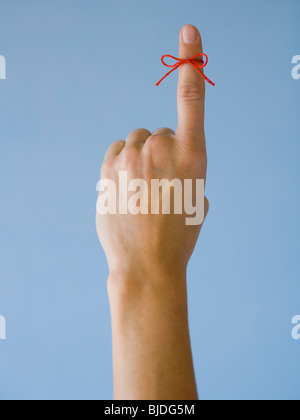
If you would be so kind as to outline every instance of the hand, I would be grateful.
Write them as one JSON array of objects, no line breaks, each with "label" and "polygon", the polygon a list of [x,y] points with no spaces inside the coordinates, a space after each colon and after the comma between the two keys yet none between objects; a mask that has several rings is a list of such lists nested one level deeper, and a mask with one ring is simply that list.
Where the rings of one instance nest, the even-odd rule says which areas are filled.
[{"label": "hand", "polygon": [[[102,167],[101,178],[113,179],[118,187],[119,171],[127,171],[129,181],[133,179],[145,179],[149,186],[149,192],[152,179],[179,179],[183,181],[187,179],[206,179],[207,160],[204,127],[204,108],[205,86],[204,80],[192,66],[185,64],[179,70],[178,97],[178,125],[176,133],[170,129],[164,128],[157,130],[152,133],[145,129],[138,129],[129,134],[126,141],[118,141],[109,148]],[[97,215],[97,229],[99,237],[107,257],[111,278],[117,273],[125,276],[129,274],[138,277],[154,269],[161,272],[175,273],[185,275],[187,265],[195,246],[201,226],[186,226],[186,214],[178,215],[174,213],[170,215],[161,214],[157,215],[145,214],[133,215]],[[203,51],[199,32],[188,26],[188,34],[197,36],[193,43],[184,43],[182,31],[180,38],[180,58],[188,58]],[[206,199],[205,204],[205,216],[208,210],[208,203]]]},{"label": "hand", "polygon": [[[114,391],[116,399],[135,400],[196,400],[197,396],[189,334],[188,321],[186,281],[186,268],[196,243],[201,226],[186,226],[186,214],[115,214],[97,215],[97,228],[99,237],[107,257],[110,273],[108,287],[112,318],[114,374]],[[102,167],[101,178],[113,179],[118,186],[119,171],[127,171],[128,180],[143,179],[150,185],[152,179],[194,179],[206,179],[207,162],[204,129],[204,103],[205,87],[204,80],[192,66],[185,64],[180,67],[178,90],[178,125],[176,133],[169,129],[159,129],[152,133],[144,129],[134,130],[127,138],[126,142],[118,141],[109,148]],[[188,58],[202,52],[200,34],[194,27],[186,26],[180,35],[180,58]],[[205,201],[205,215],[208,209],[208,202]],[[191,38],[183,40],[183,33]],[[149,198],[147,191],[142,198]]]}]

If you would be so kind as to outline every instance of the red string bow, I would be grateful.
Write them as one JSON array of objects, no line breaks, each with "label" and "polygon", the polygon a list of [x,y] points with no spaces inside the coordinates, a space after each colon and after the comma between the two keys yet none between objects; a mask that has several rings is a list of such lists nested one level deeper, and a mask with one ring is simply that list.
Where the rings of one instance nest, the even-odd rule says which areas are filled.
[{"label": "red string bow", "polygon": [[[156,82],[156,86],[159,86],[162,81],[174,71],[178,69],[182,64],[188,63],[194,67],[202,76],[207,82],[214,86],[216,85],[212,82],[212,81],[208,79],[200,69],[202,69],[207,66],[208,61],[208,57],[206,54],[202,53],[194,56],[188,59],[180,59],[170,55],[166,55],[162,56],[161,60],[164,66],[171,68],[173,69],[165,75],[157,84]],[[167,64],[164,60],[166,58],[171,58],[177,61],[178,62],[172,65]],[[201,56],[205,56],[205,63],[202,58],[198,59],[196,58]]]}]

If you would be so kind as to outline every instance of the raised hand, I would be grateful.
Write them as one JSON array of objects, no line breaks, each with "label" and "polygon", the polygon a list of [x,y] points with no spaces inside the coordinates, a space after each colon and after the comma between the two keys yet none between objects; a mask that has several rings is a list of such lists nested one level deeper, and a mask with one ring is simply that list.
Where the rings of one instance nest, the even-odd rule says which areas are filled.
[{"label": "raised hand", "polygon": [[[204,123],[205,80],[190,64],[183,64],[179,69],[178,96],[178,126],[176,132],[168,128],[162,128],[151,132],[145,129],[137,129],[130,133],[125,141],[115,142],[108,150],[101,171],[101,179],[111,179],[116,186],[118,192],[126,173],[126,181],[143,180],[147,185],[140,181],[140,212],[126,214],[127,202],[136,192],[125,193],[115,199],[111,198],[111,208],[116,208],[118,214],[106,214],[102,207],[104,202],[101,198],[104,191],[100,192],[98,203],[97,224],[98,235],[107,257],[110,273],[108,285],[113,324],[115,395],[118,399],[197,399],[190,345],[187,316],[186,275],[187,265],[195,246],[201,228],[200,224],[187,223],[187,217],[192,218],[184,212],[175,211],[180,189],[178,180],[184,188],[186,180],[194,180],[194,191],[190,199],[203,206],[201,224],[208,210],[208,203],[206,199],[204,212],[204,194],[198,196],[195,190],[196,180],[206,180],[207,162]],[[175,207],[167,214],[153,214],[151,181],[163,179],[170,181],[176,180],[170,195],[175,199]],[[202,42],[198,30],[191,26],[185,26],[180,33],[179,58],[188,58],[202,52]],[[168,194],[167,189],[160,194],[159,202],[162,206]]]}]

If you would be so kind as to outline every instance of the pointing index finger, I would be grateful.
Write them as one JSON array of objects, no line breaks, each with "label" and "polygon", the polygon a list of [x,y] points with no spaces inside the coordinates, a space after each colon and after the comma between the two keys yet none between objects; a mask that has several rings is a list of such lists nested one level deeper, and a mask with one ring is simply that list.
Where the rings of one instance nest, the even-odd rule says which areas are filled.
[{"label": "pointing index finger", "polygon": [[[179,71],[178,92],[177,96],[178,108],[178,125],[176,134],[184,141],[189,142],[199,142],[201,147],[205,149],[204,124],[205,80],[191,64],[186,63],[181,65]],[[182,28],[180,33],[179,52],[180,59],[187,59],[203,53],[201,37],[199,31],[193,26],[187,25]]]}]

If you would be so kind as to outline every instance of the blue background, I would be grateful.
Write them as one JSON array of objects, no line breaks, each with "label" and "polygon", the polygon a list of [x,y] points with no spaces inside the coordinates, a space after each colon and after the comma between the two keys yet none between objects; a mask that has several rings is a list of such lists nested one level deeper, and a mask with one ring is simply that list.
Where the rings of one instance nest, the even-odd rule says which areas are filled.
[{"label": "blue background", "polygon": [[206,127],[209,162],[207,193],[211,204],[210,213],[189,268],[190,323],[197,380],[201,399],[300,399],[300,341],[291,340],[292,317],[300,313],[299,251],[300,213],[299,129],[300,81],[291,79],[292,57],[300,53],[300,0],[185,0],[118,1],[66,0],[0,0],[0,53],[7,59],[7,80],[0,80],[0,311],[7,321],[7,341],[0,341],[0,399],[112,399],[112,372],[110,316],[106,290],[107,264],[95,232],[96,186],[104,153],[111,142],[125,138],[134,128],[143,127],[153,130],[162,126],[177,127],[176,97],[177,74],[172,74],[158,89],[154,85],[166,72],[159,59],[164,54],[178,54],[178,38],[181,27],[188,23],[196,25],[201,31],[205,51],[210,59],[206,73],[216,84],[215,88],[207,85]]}]

